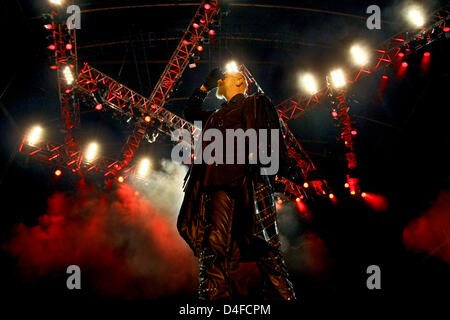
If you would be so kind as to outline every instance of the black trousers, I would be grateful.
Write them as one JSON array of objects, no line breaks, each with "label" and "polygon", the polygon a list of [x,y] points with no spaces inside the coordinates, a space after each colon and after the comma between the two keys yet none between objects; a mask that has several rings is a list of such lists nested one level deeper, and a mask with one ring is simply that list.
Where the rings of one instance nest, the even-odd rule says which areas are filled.
[{"label": "black trousers", "polygon": [[240,265],[246,262],[255,262],[263,281],[263,299],[290,300],[295,300],[295,295],[292,284],[289,280],[286,266],[279,249],[273,249],[264,241],[251,235],[251,215],[246,209],[248,200],[242,197],[243,192],[238,189],[225,189],[215,188],[206,192],[206,215],[210,221],[206,228],[202,251],[199,258],[200,271],[199,276],[199,298],[203,300],[245,299],[248,293],[246,281],[242,281]]}]

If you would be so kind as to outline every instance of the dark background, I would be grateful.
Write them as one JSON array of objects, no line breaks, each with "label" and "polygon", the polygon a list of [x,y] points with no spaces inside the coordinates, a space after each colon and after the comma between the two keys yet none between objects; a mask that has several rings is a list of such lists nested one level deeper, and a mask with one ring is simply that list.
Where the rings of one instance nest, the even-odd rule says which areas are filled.
[{"label": "dark background", "polygon": [[[345,163],[341,146],[336,140],[337,132],[326,106],[320,106],[300,119],[289,121],[289,126],[328,180],[339,199],[339,204],[318,203],[313,205],[314,218],[309,228],[321,236],[327,245],[334,260],[334,270],[326,281],[293,272],[294,283],[299,296],[308,303],[359,302],[377,305],[397,301],[412,305],[427,305],[448,297],[449,269],[445,262],[428,254],[408,251],[402,243],[402,232],[406,224],[421,215],[449,185],[448,157],[449,40],[440,40],[426,48],[432,55],[430,70],[426,75],[420,75],[420,65],[423,49],[408,57],[409,67],[404,81],[394,81],[394,70],[387,69],[359,81],[349,92],[351,114],[357,122],[358,135],[356,147],[362,190],[384,195],[391,204],[386,212],[375,212],[362,202],[350,199],[343,188]],[[407,27],[399,11],[403,1],[259,1],[238,2],[289,6],[324,10],[319,11],[232,6],[230,14],[222,20],[215,45],[206,45],[197,68],[186,70],[172,98],[185,98],[201,84],[209,69],[233,59],[246,65],[275,104],[298,92],[296,77],[300,71],[307,70],[323,77],[333,66],[346,64],[348,48],[353,41],[363,39],[374,46]],[[27,160],[16,151],[28,126],[37,122],[52,129],[55,140],[62,139],[56,76],[48,67],[46,34],[39,17],[45,10],[46,1],[2,0],[1,5],[2,46],[1,99],[1,193],[2,201],[1,242],[10,239],[13,225],[22,222],[33,226],[46,207],[48,197],[56,190],[69,190],[73,188],[74,178],[66,177],[57,184],[52,183],[52,169]],[[77,33],[79,62],[84,61],[145,96],[149,95],[179,40],[150,40],[154,37],[180,37],[198,6],[168,6],[90,11],[81,14],[81,30]],[[16,260],[2,252],[2,288],[13,300],[50,299],[100,299],[88,290],[79,295],[60,288],[61,279],[45,278],[33,283],[23,284],[16,269]],[[96,135],[108,140],[107,150],[112,156],[117,155],[130,128],[123,122],[93,112],[82,114],[82,130],[77,133],[81,139]],[[187,1],[79,1],[82,10],[160,3],[183,4]],[[368,291],[365,284],[367,265],[378,264],[382,271],[382,291]],[[382,30],[367,30],[365,9],[372,4],[380,5],[383,19]],[[165,136],[152,146],[152,152],[166,158],[170,157],[170,142]],[[376,98],[380,74],[388,74],[391,79],[382,98]],[[167,108],[181,116],[185,99],[171,101]],[[429,11],[444,5],[445,1],[426,2]],[[209,98],[208,105],[216,108],[218,101]]]}]

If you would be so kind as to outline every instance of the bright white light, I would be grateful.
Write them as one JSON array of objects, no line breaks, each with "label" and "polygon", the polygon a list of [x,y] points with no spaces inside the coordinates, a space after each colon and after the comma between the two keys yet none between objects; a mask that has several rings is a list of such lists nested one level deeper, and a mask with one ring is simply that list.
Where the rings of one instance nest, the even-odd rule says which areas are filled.
[{"label": "bright white light", "polygon": [[73,83],[74,79],[73,75],[72,74],[71,68],[68,66],[66,66],[63,71],[65,78],[67,84],[69,85]]},{"label": "bright white light", "polygon": [[227,63],[225,69],[227,73],[237,73],[239,72],[239,68],[236,62],[234,61],[230,61],[232,62]]},{"label": "bright white light", "polygon": [[338,69],[331,72],[331,77],[333,84],[333,86],[337,88],[340,87],[344,86],[346,84],[344,74],[342,70],[340,69]]},{"label": "bright white light", "polygon": [[425,24],[425,20],[423,11],[420,7],[414,6],[407,9],[407,17],[411,24],[412,24],[417,27],[421,27]]},{"label": "bright white light", "polygon": [[94,160],[95,159],[97,155],[98,147],[97,143],[93,143],[95,142],[91,143],[90,143],[87,149],[85,157],[86,161],[90,162]]},{"label": "bright white light", "polygon": [[38,126],[35,126],[34,128],[30,130],[30,132],[27,137],[27,140],[28,144],[33,145],[34,145],[39,142],[41,136],[42,130],[42,128]]},{"label": "bright white light", "polygon": [[61,5],[63,1],[64,0],[49,0],[50,2],[51,3],[57,5]]},{"label": "bright white light", "polygon": [[138,170],[138,176],[143,177],[145,177],[148,173],[150,169],[150,161],[147,159],[142,159],[140,162]]},{"label": "bright white light", "polygon": [[363,66],[367,65],[367,64],[369,60],[369,56],[367,50],[358,45],[353,45],[350,50],[352,57],[353,60],[356,65]]},{"label": "bright white light", "polygon": [[300,77],[300,79],[301,85],[306,92],[310,94],[314,94],[318,91],[318,87],[316,79],[310,74],[305,74]]}]

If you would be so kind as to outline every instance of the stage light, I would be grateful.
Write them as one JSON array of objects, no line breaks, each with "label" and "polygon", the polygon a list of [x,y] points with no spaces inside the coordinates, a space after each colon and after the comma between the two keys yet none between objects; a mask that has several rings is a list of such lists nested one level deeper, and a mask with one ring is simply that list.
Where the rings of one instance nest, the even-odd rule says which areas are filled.
[{"label": "stage light", "polygon": [[334,118],[338,117],[338,113],[336,111],[332,111],[332,115]]},{"label": "stage light", "polygon": [[194,23],[193,26],[193,28],[198,29],[199,27],[200,26],[196,23]]},{"label": "stage light", "polygon": [[430,57],[430,52],[425,52],[424,55],[424,57]]},{"label": "stage light", "polygon": [[443,31],[447,33],[448,32],[450,31],[450,27],[445,27],[444,26]]},{"label": "stage light", "polygon": [[406,62],[404,62],[400,65],[404,68],[408,67],[408,63]]},{"label": "stage light", "polygon": [[425,24],[425,20],[422,8],[415,6],[413,6],[407,9],[407,17],[410,23],[416,27],[421,27]]},{"label": "stage light", "polygon": [[69,44],[66,44],[66,48],[67,50],[71,50],[73,47],[71,43],[67,43]]},{"label": "stage light", "polygon": [[49,0],[50,3],[56,5],[61,5],[63,2],[63,0]]},{"label": "stage light", "polygon": [[398,55],[399,58],[403,58],[405,54],[402,52],[401,51]]},{"label": "stage light", "polygon": [[119,180],[117,181],[121,183],[124,182],[124,177],[123,176],[119,176],[117,180]]},{"label": "stage light", "polygon": [[329,196],[330,199],[333,199],[335,197],[334,194],[330,193]]},{"label": "stage light", "polygon": [[356,130],[352,130],[351,133],[351,135],[357,135],[357,131]]},{"label": "stage light", "polygon": [[52,65],[51,67],[50,65],[50,69],[55,70],[57,69],[57,66],[56,65]]},{"label": "stage light", "polygon": [[66,89],[65,92],[67,94],[71,93],[73,91],[70,89]]},{"label": "stage light", "polygon": [[344,74],[342,70],[340,69],[338,69],[331,72],[331,77],[333,84],[334,87],[338,88],[343,86],[346,84]]},{"label": "stage light", "polygon": [[305,91],[309,94],[314,94],[318,91],[318,87],[316,79],[310,74],[303,74],[300,79],[301,85]]},{"label": "stage light", "polygon": [[210,29],[209,32],[210,35],[215,35],[215,30],[214,29]]},{"label": "stage light", "polygon": [[211,6],[209,3],[206,3],[204,6],[205,9],[208,10],[212,7]]},{"label": "stage light", "polygon": [[72,72],[69,66],[66,66],[63,71],[65,78],[67,84],[69,85],[73,83],[74,79],[73,74],[72,76]]},{"label": "stage light", "polygon": [[56,48],[57,47],[53,44],[52,44],[48,46],[48,49],[51,50],[55,50]]},{"label": "stage light", "polygon": [[53,29],[53,25],[51,24],[45,24],[44,27],[45,28],[48,30],[49,30]]},{"label": "stage light", "polygon": [[359,45],[353,45],[350,50],[354,63],[359,66],[366,66],[369,60],[369,56],[367,50],[363,48]]},{"label": "stage light", "polygon": [[96,158],[98,150],[98,146],[97,143],[93,142],[91,143],[90,143],[87,149],[85,157],[86,161],[90,162],[94,160]]},{"label": "stage light", "polygon": [[42,133],[42,128],[38,126],[36,126],[31,129],[29,135],[28,133],[27,141],[29,145],[33,145],[37,144],[40,140]]},{"label": "stage light", "polygon": [[55,176],[60,176],[62,173],[62,171],[58,169],[54,172]]},{"label": "stage light", "polygon": [[147,117],[146,115],[144,119],[145,121],[145,122],[149,123],[151,120],[151,118],[148,114]]},{"label": "stage light", "polygon": [[361,197],[365,198],[367,195],[365,192],[362,192],[361,195]]},{"label": "stage light", "polygon": [[351,195],[355,195],[357,193],[355,191],[351,191],[350,193]]},{"label": "stage light", "polygon": [[181,42],[185,45],[188,45],[189,43],[189,41],[188,40],[184,40]]},{"label": "stage light", "polygon": [[309,186],[310,185],[306,182],[304,182],[303,186],[304,188],[308,188]]},{"label": "stage light", "polygon": [[138,176],[143,177],[144,177],[148,174],[150,167],[150,163],[149,159],[142,159],[140,162],[138,170]]},{"label": "stage light", "polygon": [[100,109],[101,111],[103,107],[102,104],[97,104],[95,108],[95,109],[100,111]]},{"label": "stage light", "polygon": [[206,22],[206,20],[202,18],[199,20],[201,24],[205,24]]},{"label": "stage light", "polygon": [[277,203],[280,205],[284,202],[283,201],[282,199],[278,199]]},{"label": "stage light", "polygon": [[203,51],[203,46],[199,45],[198,44],[197,49],[199,52]]},{"label": "stage light", "polygon": [[230,62],[226,64],[225,69],[227,73],[237,73],[239,72],[239,68],[236,62],[234,61],[230,61]]},{"label": "stage light", "polygon": [[301,201],[299,197],[297,197],[296,200],[296,202],[300,202]]},{"label": "stage light", "polygon": [[383,75],[382,78],[382,79],[387,80],[388,78],[388,76],[387,75]]},{"label": "stage light", "polygon": [[345,183],[344,186],[345,188],[349,188],[349,184],[347,183]]}]

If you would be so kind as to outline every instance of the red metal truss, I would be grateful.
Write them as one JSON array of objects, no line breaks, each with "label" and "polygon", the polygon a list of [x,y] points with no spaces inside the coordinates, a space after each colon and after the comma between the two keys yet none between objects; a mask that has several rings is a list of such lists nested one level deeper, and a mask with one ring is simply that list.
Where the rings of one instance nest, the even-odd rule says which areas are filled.
[{"label": "red metal truss", "polygon": [[[61,109],[61,117],[65,126],[65,147],[71,150],[76,150],[77,146],[72,134],[72,130],[79,125],[79,106],[78,101],[75,96],[73,90],[77,73],[76,34],[76,29],[69,30],[64,22],[60,23],[61,17],[61,12],[54,11],[50,14],[51,20],[51,27],[46,26],[52,34],[53,43],[49,46],[49,50],[54,51],[54,64],[50,67],[57,70],[58,91]],[[68,73],[72,76],[73,82],[68,81]]]},{"label": "red metal truss", "polygon": [[[348,73],[349,84],[355,83],[358,80],[370,74],[377,69],[394,64],[399,57],[398,54],[401,52],[408,55],[438,39],[445,36],[444,27],[444,22],[449,19],[450,9],[449,5],[434,12],[428,20],[429,22],[427,27],[416,30],[416,32],[401,32],[380,44],[373,52],[371,59],[367,66]],[[314,95],[306,95],[300,94],[282,101],[277,107],[281,116],[287,120],[300,118],[306,112],[310,110],[321,102],[322,98],[326,97],[328,88],[324,88]]]},{"label": "red metal truss", "polygon": [[[117,112],[132,116],[136,119],[145,121],[145,116],[150,116],[152,123],[157,123],[160,131],[171,136],[173,130],[180,129],[185,129],[190,131],[193,135],[198,133],[199,129],[187,121],[164,108],[151,103],[150,99],[146,98],[92,67],[86,63],[78,76],[76,90],[94,99],[97,99],[96,94],[102,87],[103,91],[103,98],[102,102],[103,106],[111,108]],[[139,120],[139,127],[142,127],[142,122]]]},{"label": "red metal truss", "polygon": [[[160,107],[164,106],[172,92],[174,87],[189,63],[189,59],[201,44],[207,34],[219,11],[217,1],[204,1],[200,5],[195,14],[181,40],[169,61],[158,82],[150,95],[150,101],[154,104]],[[204,8],[207,2],[209,5],[208,9]]]},{"label": "red metal truss", "polygon": [[[339,126],[341,133],[337,141],[343,141],[346,150],[345,155],[347,163],[347,166],[350,171],[356,169],[357,165],[357,162],[355,150],[355,139],[357,135],[357,131],[354,126],[355,121],[352,121],[348,112],[349,108],[347,98],[345,92],[342,90],[330,91],[330,98],[332,99],[332,103],[337,106],[332,111],[337,113],[335,120],[339,122]],[[347,175],[347,185],[352,195],[360,194],[359,179],[350,175]]]},{"label": "red metal truss", "polygon": [[[102,101],[115,110],[126,113],[138,120],[131,135],[127,138],[122,150],[122,157],[116,169],[120,170],[128,166],[146,133],[146,116],[151,116],[153,122],[158,121],[156,125],[161,132],[171,135],[173,130],[182,128],[188,129],[194,136],[199,129],[163,108],[173,91],[174,87],[189,63],[189,59],[201,44],[216,16],[219,10],[217,1],[208,1],[204,0],[200,5],[167,65],[149,98],[145,98],[86,64],[80,73],[77,80],[78,89],[95,98],[95,92],[99,90],[101,86],[106,87]],[[210,6],[205,7],[205,3]]]}]

